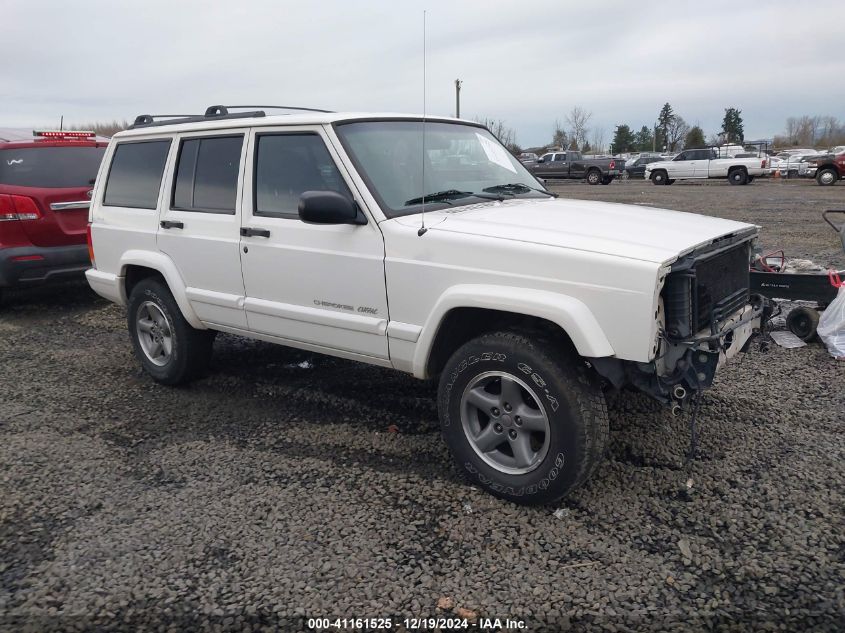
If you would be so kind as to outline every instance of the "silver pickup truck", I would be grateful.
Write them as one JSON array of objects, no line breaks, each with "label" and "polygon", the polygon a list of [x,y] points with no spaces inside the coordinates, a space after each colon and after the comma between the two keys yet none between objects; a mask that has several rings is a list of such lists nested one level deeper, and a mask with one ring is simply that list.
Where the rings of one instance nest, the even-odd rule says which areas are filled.
[{"label": "silver pickup truck", "polygon": [[744,185],[752,182],[754,178],[768,173],[768,158],[764,156],[754,157],[735,157],[719,158],[719,154],[714,148],[684,150],[671,160],[656,162],[646,165],[644,178],[651,180],[656,185],[671,185],[675,180],[690,179],[726,178],[733,185]]}]

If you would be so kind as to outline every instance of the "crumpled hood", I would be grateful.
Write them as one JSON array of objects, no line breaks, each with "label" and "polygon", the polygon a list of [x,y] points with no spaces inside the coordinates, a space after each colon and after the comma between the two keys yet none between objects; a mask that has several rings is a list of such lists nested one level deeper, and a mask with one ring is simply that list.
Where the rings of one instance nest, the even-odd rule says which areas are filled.
[{"label": "crumpled hood", "polygon": [[[528,199],[470,205],[426,213],[426,224],[432,232],[449,231],[593,252],[659,263],[672,262],[680,255],[727,234],[756,231],[755,225],[701,215],[643,206],[567,199],[534,200]],[[419,214],[397,219],[403,224],[420,225]]]}]

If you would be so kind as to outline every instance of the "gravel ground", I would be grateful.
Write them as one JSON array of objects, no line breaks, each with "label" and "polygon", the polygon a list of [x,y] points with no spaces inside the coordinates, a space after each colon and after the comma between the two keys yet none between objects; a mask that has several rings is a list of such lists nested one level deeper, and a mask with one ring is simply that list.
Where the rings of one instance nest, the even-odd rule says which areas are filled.
[{"label": "gravel ground", "polygon": [[[845,365],[831,359],[818,342],[797,350],[757,350],[723,370],[701,408],[699,458],[687,468],[688,420],[672,418],[645,398],[629,394],[610,400],[612,439],[608,459],[589,484],[555,507],[523,508],[496,499],[467,484],[453,467],[438,434],[434,387],[394,372],[223,335],[218,337],[209,376],[183,389],[160,387],[142,374],[131,353],[122,309],[94,297],[84,284],[14,293],[0,313],[0,626],[4,630],[259,630],[304,630],[303,616],[507,616],[526,619],[528,630],[728,630],[841,631],[845,622],[845,491],[843,426]],[[845,264],[817,212],[843,202],[845,186],[823,188],[808,184],[758,183],[745,187],[620,182],[610,186],[560,185],[564,196],[644,203],[752,221],[762,225],[765,243],[826,264]]]}]

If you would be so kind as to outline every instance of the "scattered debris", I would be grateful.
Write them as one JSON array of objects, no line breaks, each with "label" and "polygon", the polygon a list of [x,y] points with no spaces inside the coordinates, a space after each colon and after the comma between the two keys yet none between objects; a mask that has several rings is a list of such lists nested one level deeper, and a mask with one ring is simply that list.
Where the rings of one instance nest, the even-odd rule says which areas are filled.
[{"label": "scattered debris", "polygon": [[566,518],[569,514],[569,510],[564,508],[558,508],[553,514],[553,516],[557,519],[562,519]]},{"label": "scattered debris", "polygon": [[458,607],[454,612],[459,618],[466,619],[470,621],[475,621],[477,618],[477,613],[469,609]]},{"label": "scattered debris", "polygon": [[463,505],[463,510],[465,514],[471,514],[473,511],[471,504],[469,502],[465,502]]},{"label": "scattered debris", "polygon": [[790,331],[775,331],[770,333],[770,335],[777,345],[786,349],[794,349],[803,347],[808,344]]},{"label": "scattered debris", "polygon": [[451,610],[454,606],[454,602],[452,598],[447,596],[441,596],[437,601],[436,605],[438,609],[447,610]]},{"label": "scattered debris", "polygon": [[683,557],[691,560],[693,556],[691,550],[690,542],[686,539],[682,539],[677,543]]},{"label": "scattered debris", "polygon": [[393,424],[392,424],[387,427],[387,432],[392,434],[396,434],[399,433],[399,429],[397,425]]}]

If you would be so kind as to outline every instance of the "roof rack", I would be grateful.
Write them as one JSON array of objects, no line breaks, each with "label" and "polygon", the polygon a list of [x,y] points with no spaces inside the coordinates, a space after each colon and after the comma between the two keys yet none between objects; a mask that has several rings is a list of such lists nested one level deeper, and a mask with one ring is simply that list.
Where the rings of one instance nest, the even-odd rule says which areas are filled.
[{"label": "roof rack", "polygon": [[212,105],[207,108],[204,114],[200,115],[155,115],[143,114],[136,117],[129,129],[180,124],[185,123],[227,119],[265,117],[266,113],[262,110],[255,110],[243,112],[229,112],[229,109],[255,108],[280,109],[324,113],[333,112],[328,110],[312,108],[289,106],[278,106],[266,105],[262,106],[248,105]]}]

